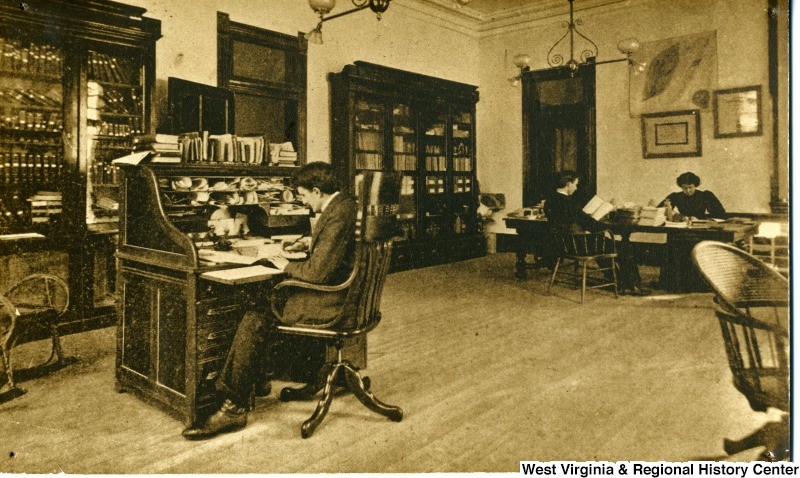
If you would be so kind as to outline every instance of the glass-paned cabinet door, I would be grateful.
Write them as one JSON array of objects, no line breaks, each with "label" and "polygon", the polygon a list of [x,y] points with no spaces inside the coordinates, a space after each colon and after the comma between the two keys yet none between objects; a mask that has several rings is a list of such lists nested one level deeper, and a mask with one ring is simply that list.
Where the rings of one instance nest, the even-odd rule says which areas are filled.
[{"label": "glass-paned cabinet door", "polygon": [[452,190],[452,233],[457,234],[473,233],[475,226],[475,207],[473,163],[473,153],[474,144],[472,136],[473,126],[471,111],[461,111],[457,110],[451,110],[450,116],[451,134],[449,145],[452,162],[451,186]]},{"label": "glass-paned cabinet door", "polygon": [[87,183],[86,219],[88,225],[117,221],[120,197],[119,184],[121,176],[118,167],[110,163],[113,159],[128,154],[132,149],[133,137],[144,133],[145,110],[143,61],[139,53],[113,53],[89,50],[87,54],[87,80],[84,93],[87,101],[87,161],[86,165]]},{"label": "glass-paned cabinet door", "polygon": [[384,102],[361,96],[356,96],[354,109],[355,115],[354,121],[355,129],[355,164],[356,170],[383,170],[384,149],[386,126],[386,106]]},{"label": "glass-paned cabinet door", "polygon": [[449,197],[447,193],[447,169],[446,126],[447,118],[444,107],[439,109],[425,111],[421,116],[422,132],[421,139],[423,148],[424,168],[422,178],[423,196],[420,210],[424,217],[423,226],[425,235],[433,238],[447,235],[449,227]]},{"label": "glass-paned cabinet door", "polygon": [[56,219],[62,212],[61,178],[63,169],[62,109],[63,95],[62,83],[64,56],[60,47],[44,42],[17,39],[0,34],[0,233],[17,233],[37,229]]},{"label": "glass-paned cabinet door", "polygon": [[468,111],[461,112],[455,111],[451,113],[452,138],[450,143],[452,162],[452,168],[453,172],[472,172],[473,166],[472,113]]},{"label": "glass-paned cabinet door", "polygon": [[416,235],[417,155],[418,151],[417,140],[417,131],[411,105],[407,103],[395,103],[392,108],[393,156],[393,170],[402,172],[401,192],[398,217],[400,234],[400,240],[412,240]]}]

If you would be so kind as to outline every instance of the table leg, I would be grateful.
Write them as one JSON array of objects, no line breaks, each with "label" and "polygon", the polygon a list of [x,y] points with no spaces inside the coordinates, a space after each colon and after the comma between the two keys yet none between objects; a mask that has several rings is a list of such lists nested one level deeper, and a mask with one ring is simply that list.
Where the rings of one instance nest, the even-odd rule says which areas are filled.
[{"label": "table leg", "polygon": [[527,253],[527,244],[528,238],[521,234],[518,234],[517,239],[516,264],[515,265],[515,277],[519,280],[525,280],[527,276],[526,268],[527,269],[526,259]]}]

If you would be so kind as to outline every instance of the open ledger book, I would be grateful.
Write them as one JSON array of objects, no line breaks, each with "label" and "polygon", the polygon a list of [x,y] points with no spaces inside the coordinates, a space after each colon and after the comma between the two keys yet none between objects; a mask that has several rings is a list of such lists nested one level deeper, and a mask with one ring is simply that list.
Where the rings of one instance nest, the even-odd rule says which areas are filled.
[{"label": "open ledger book", "polygon": [[610,202],[608,202],[596,195],[584,206],[583,211],[599,221],[615,208]]}]

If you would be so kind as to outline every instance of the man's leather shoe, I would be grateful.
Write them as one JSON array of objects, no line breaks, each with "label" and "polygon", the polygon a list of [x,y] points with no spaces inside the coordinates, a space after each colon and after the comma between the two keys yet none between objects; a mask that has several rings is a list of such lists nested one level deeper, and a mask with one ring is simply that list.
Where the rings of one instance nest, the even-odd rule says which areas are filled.
[{"label": "man's leather shoe", "polygon": [[231,400],[226,400],[219,410],[209,417],[203,425],[197,428],[187,428],[181,433],[187,440],[201,440],[211,438],[219,434],[237,430],[243,428],[247,422],[247,412],[245,408],[236,406]]},{"label": "man's leather shoe", "polygon": [[652,290],[635,286],[634,287],[626,289],[620,292],[622,295],[641,296],[648,296],[652,294]]},{"label": "man's leather shoe", "polygon": [[270,395],[272,390],[270,381],[266,381],[261,383],[256,384],[254,392],[256,397],[266,397]]}]

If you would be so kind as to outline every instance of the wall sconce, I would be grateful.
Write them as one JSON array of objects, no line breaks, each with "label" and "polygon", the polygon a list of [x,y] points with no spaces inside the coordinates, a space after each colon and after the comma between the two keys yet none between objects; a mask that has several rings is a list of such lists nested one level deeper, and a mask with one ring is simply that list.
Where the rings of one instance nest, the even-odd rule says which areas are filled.
[{"label": "wall sconce", "polygon": [[389,7],[391,0],[351,0],[355,8],[336,14],[325,17],[336,5],[336,0],[308,0],[309,5],[312,10],[318,14],[320,19],[316,27],[304,35],[310,43],[319,44],[323,44],[322,33],[322,23],[328,21],[357,12],[368,8],[376,13],[377,19],[380,20],[382,15]]},{"label": "wall sconce", "polygon": [[528,54],[516,54],[512,60],[514,64],[519,70],[519,74],[513,77],[508,80],[512,87],[518,87],[521,81],[522,76],[523,72],[529,70],[531,58]]}]

